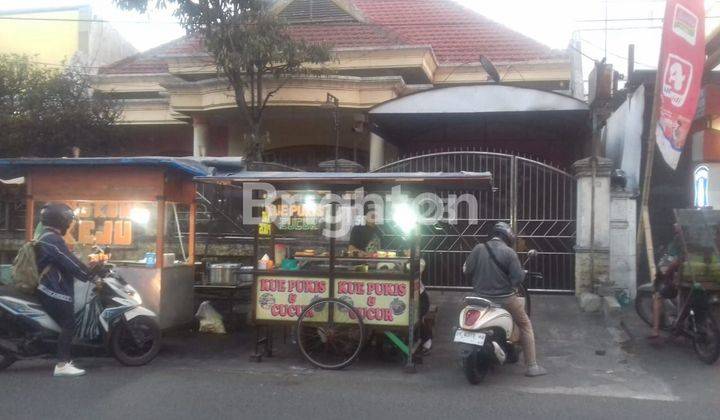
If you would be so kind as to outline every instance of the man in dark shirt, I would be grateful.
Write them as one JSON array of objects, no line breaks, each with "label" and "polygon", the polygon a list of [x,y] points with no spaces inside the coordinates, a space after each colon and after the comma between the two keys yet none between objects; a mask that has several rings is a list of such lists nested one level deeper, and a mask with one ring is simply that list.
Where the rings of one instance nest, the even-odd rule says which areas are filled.
[{"label": "man in dark shirt", "polygon": [[365,225],[354,226],[351,231],[348,250],[351,255],[365,256],[366,254],[378,251],[381,247],[381,241],[382,235],[380,230],[377,226],[376,213],[373,209],[366,210],[365,219]]},{"label": "man in dark shirt", "polygon": [[[471,276],[474,291],[477,295],[490,298],[510,313],[521,334],[521,343],[527,368],[526,375],[532,377],[544,375],[548,372],[537,363],[536,356],[534,334],[532,324],[525,310],[525,298],[517,295],[517,288],[524,279],[525,274],[516,252],[511,247],[515,240],[515,236],[510,226],[506,223],[500,222],[495,225],[490,241],[476,245],[468,257],[463,267],[464,274]],[[493,256],[498,261],[493,261]]]}]

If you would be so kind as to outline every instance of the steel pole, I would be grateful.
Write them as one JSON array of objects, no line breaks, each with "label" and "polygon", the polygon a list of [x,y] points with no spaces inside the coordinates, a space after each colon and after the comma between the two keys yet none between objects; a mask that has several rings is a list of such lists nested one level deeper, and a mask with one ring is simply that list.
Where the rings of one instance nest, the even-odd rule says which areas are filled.
[{"label": "steel pole", "polygon": [[334,111],[334,115],[335,135],[336,133],[335,140],[335,172],[338,172],[339,164],[338,166],[339,152],[340,133],[339,118],[339,105],[340,104],[336,103]]}]

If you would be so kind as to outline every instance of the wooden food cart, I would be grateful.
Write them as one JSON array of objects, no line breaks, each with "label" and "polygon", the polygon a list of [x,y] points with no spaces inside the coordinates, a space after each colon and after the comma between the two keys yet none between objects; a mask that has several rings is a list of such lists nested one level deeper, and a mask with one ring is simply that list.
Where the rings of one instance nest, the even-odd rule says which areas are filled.
[{"label": "wooden food cart", "polygon": [[400,214],[400,209],[409,210],[408,201],[397,200],[381,209],[386,217],[379,217],[383,241],[391,244],[370,252],[349,253],[346,247],[351,229],[363,220],[366,194],[390,194],[393,187],[400,187],[403,194],[431,193],[438,187],[463,187],[474,189],[491,186],[492,181],[490,173],[332,173],[243,172],[227,176],[198,177],[196,181],[244,188],[244,198],[264,203],[241,215],[246,225],[253,216],[258,224],[255,242],[252,302],[252,319],[256,328],[254,360],[260,361],[263,354],[271,356],[273,349],[273,331],[281,327],[292,327],[300,350],[306,359],[320,368],[340,369],[352,364],[372,335],[386,338],[404,354],[407,370],[414,371],[414,354],[419,343],[416,332],[419,322],[420,267],[419,226],[412,214]]},{"label": "wooden food cart", "polygon": [[75,253],[83,257],[90,253],[92,246],[110,247],[112,256],[111,261],[125,280],[138,290],[146,306],[158,314],[161,328],[165,329],[189,323],[193,318],[193,302],[195,227],[195,184],[192,177],[209,175],[208,168],[191,159],[151,157],[143,158],[0,159],[0,172],[4,175],[25,176],[27,189],[26,238],[32,239],[42,206],[49,202],[65,202],[75,209],[78,221],[67,234],[66,240]]}]

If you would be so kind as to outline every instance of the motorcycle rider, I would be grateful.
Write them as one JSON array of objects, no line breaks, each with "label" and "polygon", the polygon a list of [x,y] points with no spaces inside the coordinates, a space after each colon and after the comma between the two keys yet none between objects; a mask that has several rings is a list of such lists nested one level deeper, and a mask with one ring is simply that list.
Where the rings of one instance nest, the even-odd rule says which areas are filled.
[{"label": "motorcycle rider", "polygon": [[521,337],[521,343],[527,368],[525,376],[534,377],[547,374],[546,370],[537,363],[533,328],[530,320],[525,310],[525,298],[517,295],[517,288],[524,279],[525,275],[518,256],[512,247],[515,241],[515,235],[508,223],[500,222],[494,226],[491,240],[475,246],[462,268],[465,274],[471,276],[474,291],[477,295],[489,298],[509,312],[520,331]]},{"label": "motorcycle rider", "polygon": [[51,203],[42,208],[40,218],[43,228],[36,245],[38,272],[42,273],[37,291],[37,295],[41,304],[50,317],[60,326],[61,330],[58,340],[57,356],[58,362],[54,369],[54,377],[72,377],[84,375],[85,371],[74,366],[71,357],[71,349],[75,326],[74,307],[73,299],[75,278],[86,282],[92,280],[93,276],[91,269],[81,262],[68,248],[63,238],[75,219],[74,211],[67,205],[62,203]]}]

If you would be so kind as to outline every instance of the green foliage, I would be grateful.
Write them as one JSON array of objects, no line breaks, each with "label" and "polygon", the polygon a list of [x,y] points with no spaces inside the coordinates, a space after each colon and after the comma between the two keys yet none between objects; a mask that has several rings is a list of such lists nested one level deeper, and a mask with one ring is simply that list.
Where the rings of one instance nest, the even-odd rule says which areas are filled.
[{"label": "green foliage", "polygon": [[118,109],[113,102],[105,99],[92,97],[88,77],[73,69],[51,69],[34,63],[26,56],[0,54],[0,157],[49,157],[70,156],[74,147],[79,147],[84,155],[105,154],[119,133],[113,126],[118,117]]},{"label": "green foliage", "polygon": [[[330,48],[326,45],[309,44],[294,39],[288,34],[287,27],[271,9],[271,2],[267,0],[114,0],[122,8],[144,12],[149,7],[174,7],[176,15],[189,34],[202,36],[208,51],[214,58],[220,74],[227,78],[235,92],[236,102],[245,120],[248,130],[246,156],[258,160],[262,159],[263,137],[261,130],[264,111],[270,98],[279,91],[292,76],[308,74],[307,64],[320,64],[331,60]],[[274,82],[269,89],[263,83],[272,78]]]}]

